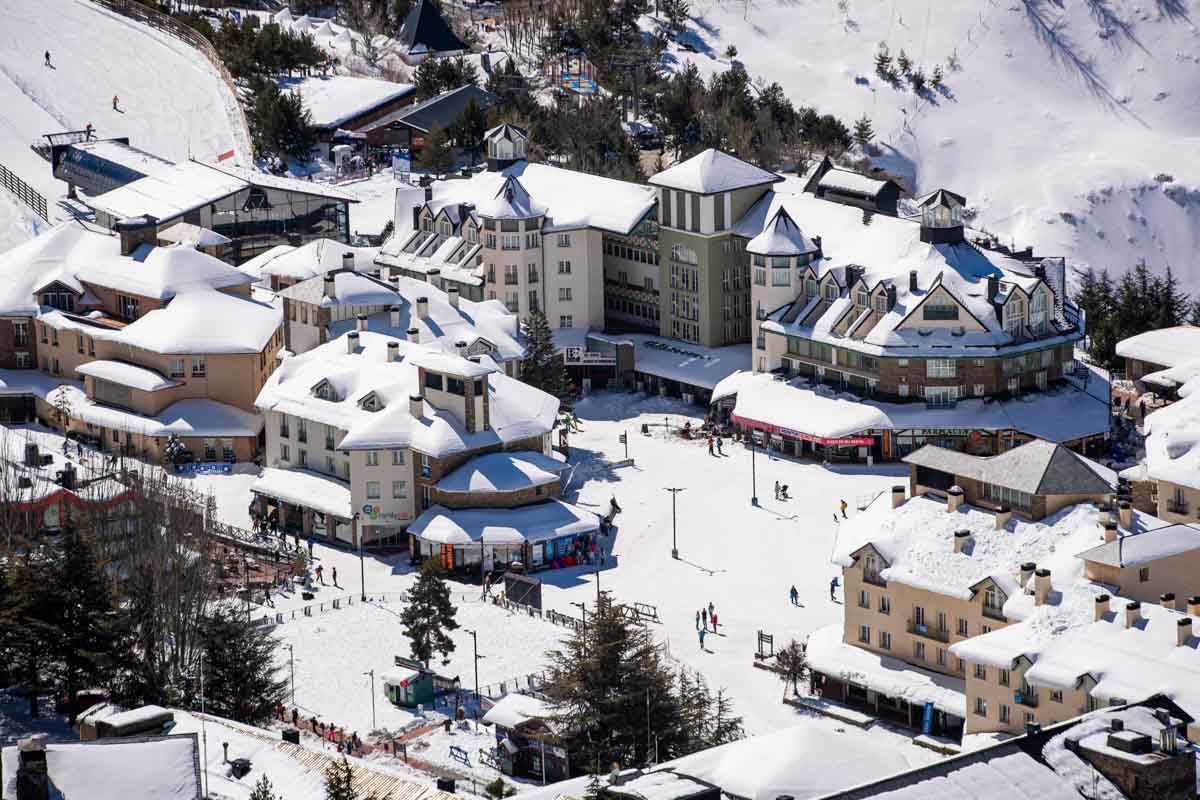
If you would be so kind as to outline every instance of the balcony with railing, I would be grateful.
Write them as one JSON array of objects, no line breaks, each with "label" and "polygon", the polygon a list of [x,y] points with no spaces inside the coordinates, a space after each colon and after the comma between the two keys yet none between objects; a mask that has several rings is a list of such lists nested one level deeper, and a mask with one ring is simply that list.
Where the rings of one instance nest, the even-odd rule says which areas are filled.
[{"label": "balcony with railing", "polygon": [[882,578],[881,574],[877,571],[864,571],[862,579],[864,583],[870,584],[882,588],[886,588],[887,584],[886,580]]},{"label": "balcony with railing", "polygon": [[1007,621],[1002,608],[1003,607],[985,604],[982,607],[982,612],[984,616],[1001,621]]},{"label": "balcony with railing", "polygon": [[1167,501],[1166,506],[1169,513],[1181,515],[1186,515],[1188,512],[1188,504],[1184,501],[1173,499]]},{"label": "balcony with railing", "polygon": [[1038,705],[1038,697],[1036,691],[1029,687],[1027,687],[1021,691],[1014,692],[1014,702],[1015,704],[1035,709]]},{"label": "balcony with railing", "polygon": [[909,634],[923,637],[936,641],[945,643],[949,641],[950,633],[948,629],[941,628],[937,628],[923,624],[916,623],[912,620],[908,620],[906,628]]}]

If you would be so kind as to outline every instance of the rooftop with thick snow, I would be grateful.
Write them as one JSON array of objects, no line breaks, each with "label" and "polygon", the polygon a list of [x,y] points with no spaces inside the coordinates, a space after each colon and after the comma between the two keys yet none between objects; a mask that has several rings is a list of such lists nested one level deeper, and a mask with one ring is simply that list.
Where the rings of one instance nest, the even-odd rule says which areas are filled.
[{"label": "rooftop with thick snow", "polygon": [[427,542],[443,545],[462,545],[476,543],[488,545],[515,545],[597,533],[599,529],[599,517],[594,513],[557,499],[511,509],[486,508],[482,509],[451,509],[438,505],[425,510],[408,528],[408,532]]},{"label": "rooftop with thick snow", "polygon": [[[431,348],[371,331],[358,333],[358,347],[348,353],[347,334],[307,352],[284,359],[265,384],[256,401],[259,408],[294,415],[347,431],[339,446],[340,450],[410,448],[437,457],[452,453],[544,435],[552,429],[559,401],[539,390],[501,374],[488,374],[490,429],[471,433],[453,414],[424,402],[420,418],[410,414],[409,397],[423,393],[414,359],[432,354]],[[367,411],[360,402],[372,393],[384,407],[378,411]],[[328,384],[334,399],[321,399],[313,393],[318,384]],[[388,343],[395,342],[399,360],[388,362]]]},{"label": "rooftop with thick snow", "polygon": [[414,94],[415,85],[369,78],[344,75],[312,75],[303,77],[286,77],[278,80],[281,89],[298,93],[312,117],[312,124],[319,128],[332,130],[342,126],[354,119]]},{"label": "rooftop with thick snow", "polygon": [[1195,550],[1200,549],[1200,526],[1186,524],[1162,525],[1095,546],[1078,554],[1080,559],[1106,565],[1119,567],[1146,564]]},{"label": "rooftop with thick snow", "polygon": [[[91,800],[127,800],[134,797],[144,800],[193,800],[201,795],[200,750],[196,734],[153,737],[109,738],[90,741],[44,743],[46,765],[54,797],[68,799],[85,797]],[[20,745],[4,748],[0,753],[0,772],[4,776],[0,787],[0,800],[20,800],[16,787]]]},{"label": "rooftop with thick snow", "polygon": [[354,270],[366,273],[374,269],[373,261],[379,251],[378,247],[354,247],[332,239],[316,239],[300,246],[278,245],[243,263],[238,268],[256,281],[265,282],[271,277],[288,279],[292,281],[301,281],[320,276],[327,272],[343,268],[345,254],[352,254]]},{"label": "rooftop with thick snow", "polygon": [[1200,355],[1200,327],[1189,325],[1179,326],[1148,331],[1122,340],[1116,344],[1116,354],[1124,358],[1134,359],[1166,367],[1173,367],[1185,362],[1196,360]]},{"label": "rooftop with thick snow", "polygon": [[1179,388],[1180,399],[1147,415],[1144,422],[1146,475],[1151,479],[1193,488],[1200,489],[1200,378],[1193,378]]},{"label": "rooftop with thick snow", "polygon": [[648,182],[653,186],[700,194],[711,194],[783,181],[781,176],[755,166],[722,151],[710,148],[684,161],[678,163],[652,176]]},{"label": "rooftop with thick snow", "polygon": [[442,478],[437,484],[439,491],[457,493],[481,493],[512,492],[531,487],[551,485],[559,483],[561,471],[566,467],[565,461],[534,451],[511,451],[485,454],[477,457]]}]

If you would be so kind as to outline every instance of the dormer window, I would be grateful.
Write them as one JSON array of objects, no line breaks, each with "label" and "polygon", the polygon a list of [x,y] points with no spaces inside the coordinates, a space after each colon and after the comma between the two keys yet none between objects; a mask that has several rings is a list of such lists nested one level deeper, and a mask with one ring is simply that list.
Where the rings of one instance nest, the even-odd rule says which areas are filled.
[{"label": "dormer window", "polygon": [[887,310],[887,297],[884,295],[877,295],[874,299],[874,307],[876,312],[881,313],[885,313]]},{"label": "dormer window", "polygon": [[819,293],[819,284],[815,279],[810,277],[805,280],[805,290],[806,294],[809,298],[816,297]]},{"label": "dormer window", "polygon": [[465,226],[465,237],[467,241],[474,244],[479,242],[478,230],[473,224]]},{"label": "dormer window", "polygon": [[375,392],[370,392],[359,401],[359,407],[366,411],[373,412],[383,409],[383,404],[380,400]]},{"label": "dormer window", "polygon": [[328,380],[323,380],[313,387],[312,393],[314,397],[331,402],[336,402],[338,399],[335,390]]},{"label": "dormer window", "polygon": [[1005,328],[1008,333],[1013,336],[1018,336],[1026,325],[1027,321],[1026,308],[1025,302],[1020,296],[1012,296],[1009,301],[1005,306]]},{"label": "dormer window", "polygon": [[947,300],[939,300],[935,298],[924,304],[922,311],[923,319],[929,321],[949,321],[958,320],[959,316],[959,306]]},{"label": "dormer window", "polygon": [[1035,335],[1041,335],[1045,333],[1047,328],[1047,308],[1045,292],[1041,291],[1036,291],[1032,297],[1030,302],[1029,325]]},{"label": "dormer window", "polygon": [[825,297],[826,301],[831,302],[835,301],[838,297],[839,293],[839,288],[835,283],[831,282],[825,285]]},{"label": "dormer window", "polygon": [[856,294],[856,305],[863,308],[867,308],[870,304],[869,299],[869,294],[865,291],[858,291]]}]

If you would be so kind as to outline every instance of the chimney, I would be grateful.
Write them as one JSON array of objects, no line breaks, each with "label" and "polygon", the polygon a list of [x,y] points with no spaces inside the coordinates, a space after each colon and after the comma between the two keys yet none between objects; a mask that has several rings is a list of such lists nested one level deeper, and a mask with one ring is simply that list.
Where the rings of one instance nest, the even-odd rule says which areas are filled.
[{"label": "chimney", "polygon": [[399,328],[401,321],[401,306],[397,305],[390,306],[390,327],[395,328]]},{"label": "chimney", "polygon": [[912,294],[918,291],[918,272],[915,270],[910,270],[909,275],[909,290]]},{"label": "chimney", "polygon": [[356,353],[359,343],[359,333],[356,331],[351,331],[346,335],[347,347],[347,354],[352,354]]},{"label": "chimney", "polygon": [[956,512],[964,501],[964,493],[962,488],[957,485],[952,485],[947,493],[947,512]]},{"label": "chimney", "polygon": [[336,297],[335,280],[335,272],[325,272],[323,280],[323,297]]},{"label": "chimney", "polygon": [[458,287],[453,285],[446,288],[447,299],[452,308],[457,309],[459,306],[460,292]]},{"label": "chimney", "polygon": [[1186,646],[1193,634],[1192,627],[1192,620],[1189,616],[1177,620],[1177,646]]},{"label": "chimney", "polygon": [[1186,613],[1190,616],[1195,617],[1200,616],[1200,595],[1195,595],[1187,598],[1186,605]]},{"label": "chimney", "polygon": [[427,282],[432,285],[437,285],[437,281],[440,276],[440,269],[436,268],[433,268],[428,270],[426,274]]},{"label": "chimney", "polygon": [[811,237],[816,250],[814,260],[819,260],[823,257],[822,242],[822,237],[818,235]]},{"label": "chimney", "polygon": [[1127,501],[1121,501],[1119,504],[1119,519],[1120,527],[1128,531],[1132,529],[1132,510],[1131,503]]},{"label": "chimney", "polygon": [[407,329],[406,334],[407,340],[412,343],[419,343],[419,330],[415,327]]},{"label": "chimney", "polygon": [[1095,598],[1094,611],[1094,621],[1101,621],[1110,610],[1110,596],[1107,594],[1100,594]]},{"label": "chimney", "polygon": [[1171,610],[1176,610],[1176,595],[1171,592],[1160,594],[1160,604],[1163,608]]},{"label": "chimney", "polygon": [[1020,565],[1019,582],[1022,588],[1028,588],[1028,582],[1033,575],[1036,569],[1036,564],[1033,562],[1025,562]]},{"label": "chimney", "polygon": [[389,341],[387,344],[387,357],[386,359],[388,363],[393,363],[399,361],[399,343],[395,341]]},{"label": "chimney", "polygon": [[423,417],[424,402],[422,395],[410,395],[409,400],[409,411],[411,416],[416,419],[419,419]]},{"label": "chimney", "polygon": [[965,529],[956,531],[953,538],[953,553],[962,553],[971,540],[971,532]]},{"label": "chimney", "polygon": [[1101,525],[1103,532],[1103,538],[1106,543],[1115,541],[1119,536],[1117,523],[1106,515]]},{"label": "chimney", "polygon": [[1122,732],[1124,729],[1124,721],[1119,718],[1115,718],[1110,721],[1110,732]]},{"label": "chimney", "polygon": [[48,774],[45,748],[46,734],[37,734],[18,741],[18,763],[15,777],[16,789],[15,800],[50,800],[50,782]]},{"label": "chimney", "polygon": [[906,492],[906,487],[902,485],[893,485],[891,491],[891,507],[894,509],[899,507],[905,502]]},{"label": "chimney", "polygon": [[428,298],[424,296],[416,298],[417,314],[419,319],[423,320],[428,317]]},{"label": "chimney", "polygon": [[366,331],[368,327],[368,319],[366,314],[359,314],[356,318],[356,331],[361,332]]},{"label": "chimney", "polygon": [[1131,601],[1126,604],[1125,609],[1125,624],[1126,628],[1133,628],[1141,618],[1141,604],[1137,601]]},{"label": "chimney", "polygon": [[343,253],[342,258],[342,268],[346,270],[353,271],[355,270],[355,256],[353,252],[348,251]]},{"label": "chimney", "polygon": [[1011,519],[1012,514],[1011,507],[1007,505],[1001,505],[997,510],[995,514],[994,522],[996,530],[1004,530]]},{"label": "chimney", "polygon": [[988,276],[986,286],[987,294],[986,298],[989,302],[993,300],[999,292],[999,278],[996,276]]},{"label": "chimney", "polygon": [[1041,606],[1047,602],[1051,587],[1051,573],[1049,569],[1042,568],[1035,571],[1034,576],[1034,588],[1035,606]]},{"label": "chimney", "polygon": [[229,743],[227,742],[223,742],[223,763],[229,763],[228,753]]},{"label": "chimney", "polygon": [[455,343],[456,353],[461,357],[465,358],[467,354],[467,341],[460,340]]},{"label": "chimney", "polygon": [[121,220],[114,224],[113,228],[119,235],[121,256],[129,256],[142,244],[156,245],[158,238],[157,227],[158,219],[148,215],[144,215],[134,218]]}]

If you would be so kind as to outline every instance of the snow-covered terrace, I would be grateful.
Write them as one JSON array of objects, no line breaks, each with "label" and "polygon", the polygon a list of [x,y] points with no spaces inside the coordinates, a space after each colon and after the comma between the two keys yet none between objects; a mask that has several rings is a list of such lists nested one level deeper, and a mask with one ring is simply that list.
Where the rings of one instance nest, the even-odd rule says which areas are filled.
[{"label": "snow-covered terrace", "polygon": [[1200,327],[1185,325],[1148,331],[1125,339],[1116,344],[1116,355],[1166,367],[1173,367],[1183,363],[1196,360],[1200,353]]},{"label": "snow-covered terrace", "polygon": [[550,500],[542,503],[511,509],[448,509],[439,505],[426,510],[409,526],[408,532],[425,541],[441,545],[463,545],[475,543],[489,545],[517,545],[527,542],[537,542],[587,534],[596,534],[599,530],[599,517],[595,514],[559,500]]},{"label": "snow-covered terrace", "polygon": [[332,477],[297,467],[283,469],[266,467],[250,489],[252,493],[269,497],[297,506],[332,515],[341,519],[352,519],[351,493],[348,484]]},{"label": "snow-covered terrace", "polygon": [[77,366],[76,373],[146,392],[154,392],[179,386],[180,382],[169,379],[156,371],[126,362],[106,360],[96,360]]},{"label": "snow-covered terrace", "polygon": [[331,130],[373,110],[413,94],[415,90],[415,85],[361,77],[341,75],[312,75],[314,76],[281,78],[278,82],[282,90],[297,92],[312,116],[312,124],[317,127]]}]

